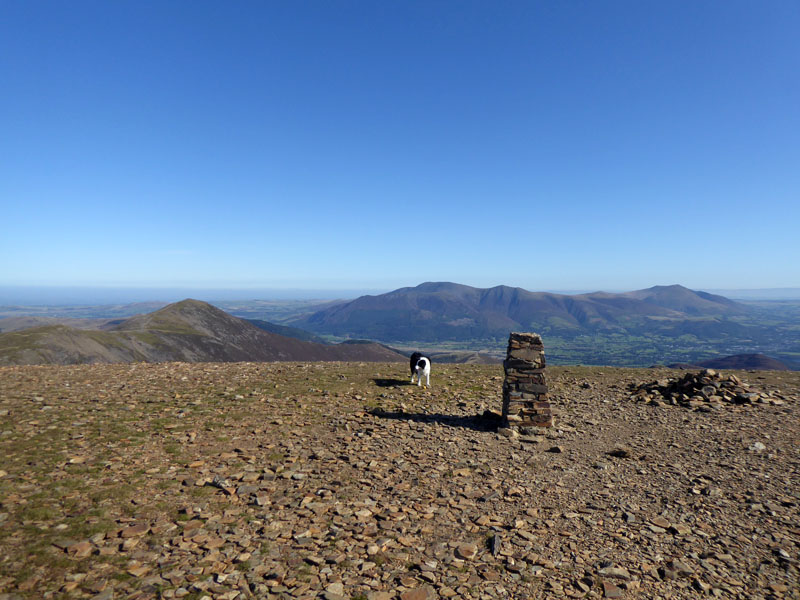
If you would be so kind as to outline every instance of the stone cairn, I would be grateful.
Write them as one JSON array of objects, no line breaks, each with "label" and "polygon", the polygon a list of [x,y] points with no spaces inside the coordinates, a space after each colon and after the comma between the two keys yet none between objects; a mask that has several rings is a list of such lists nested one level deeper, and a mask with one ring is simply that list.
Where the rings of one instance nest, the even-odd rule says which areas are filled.
[{"label": "stone cairn", "polygon": [[651,404],[665,403],[699,409],[720,407],[726,404],[767,404],[780,405],[784,403],[782,397],[756,390],[732,374],[726,376],[710,368],[697,372],[689,372],[680,378],[670,378],[633,386],[633,398]]},{"label": "stone cairn", "polygon": [[553,420],[550,404],[547,400],[547,387],[545,381],[545,360],[543,344],[540,335],[533,333],[510,333],[506,359],[504,363],[505,378],[503,386],[503,407],[502,414],[504,425],[508,427],[553,427]]}]

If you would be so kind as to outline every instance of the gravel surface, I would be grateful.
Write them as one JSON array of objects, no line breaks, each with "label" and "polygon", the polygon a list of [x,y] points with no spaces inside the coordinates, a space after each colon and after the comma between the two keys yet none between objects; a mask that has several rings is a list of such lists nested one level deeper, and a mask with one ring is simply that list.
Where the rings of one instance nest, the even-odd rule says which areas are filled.
[{"label": "gravel surface", "polygon": [[261,363],[205,364],[170,363],[57,367],[4,367],[0,377],[0,598],[159,598],[234,599],[255,598],[409,600],[444,598],[800,598],[800,372],[735,372],[750,395],[748,403],[676,402],[640,390],[671,389],[664,381],[684,374],[664,369],[546,368],[556,427],[516,432],[498,429],[503,374],[500,366],[434,365],[429,389],[409,385],[403,365],[362,363]]}]

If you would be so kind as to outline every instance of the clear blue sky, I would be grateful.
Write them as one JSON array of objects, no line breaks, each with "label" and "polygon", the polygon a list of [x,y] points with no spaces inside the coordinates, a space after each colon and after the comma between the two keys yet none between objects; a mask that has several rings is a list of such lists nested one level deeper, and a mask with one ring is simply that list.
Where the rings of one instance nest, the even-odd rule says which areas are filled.
[{"label": "clear blue sky", "polygon": [[675,282],[696,288],[800,287],[800,3],[794,0],[693,2],[591,1],[582,2],[348,1],[267,2],[3,0],[0,9],[0,285],[155,286],[221,288],[391,289],[430,280],[447,280],[483,287],[506,283],[534,290],[634,289]]}]

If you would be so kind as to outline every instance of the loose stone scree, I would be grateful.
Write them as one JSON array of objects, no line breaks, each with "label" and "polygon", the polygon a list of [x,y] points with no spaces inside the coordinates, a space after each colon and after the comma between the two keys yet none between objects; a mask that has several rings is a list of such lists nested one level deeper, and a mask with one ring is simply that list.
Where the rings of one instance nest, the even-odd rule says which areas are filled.
[{"label": "loose stone scree", "polygon": [[547,388],[545,380],[545,360],[543,344],[540,335],[533,333],[510,333],[506,359],[504,363],[505,378],[503,386],[503,404],[502,415],[505,426],[514,428],[535,426],[544,427],[553,427],[553,420],[550,404],[547,400]]}]

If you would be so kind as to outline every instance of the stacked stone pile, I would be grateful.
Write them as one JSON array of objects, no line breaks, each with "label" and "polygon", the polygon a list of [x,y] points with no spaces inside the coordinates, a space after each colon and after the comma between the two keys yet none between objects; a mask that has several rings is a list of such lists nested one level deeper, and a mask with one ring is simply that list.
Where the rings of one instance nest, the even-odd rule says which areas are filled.
[{"label": "stacked stone pile", "polygon": [[701,406],[731,404],[753,404],[758,403],[783,404],[783,400],[763,391],[757,391],[734,375],[724,375],[710,368],[699,372],[689,372],[680,378],[671,378],[638,385],[634,389],[634,398],[651,403],[667,402],[671,404],[678,404],[696,408]]},{"label": "stacked stone pile", "polygon": [[504,362],[505,378],[503,386],[503,408],[502,415],[505,424],[510,427],[525,427],[529,426],[552,427],[553,421],[550,404],[547,400],[547,387],[544,374],[545,364],[544,348],[541,337],[534,333],[510,333],[506,358]]}]

